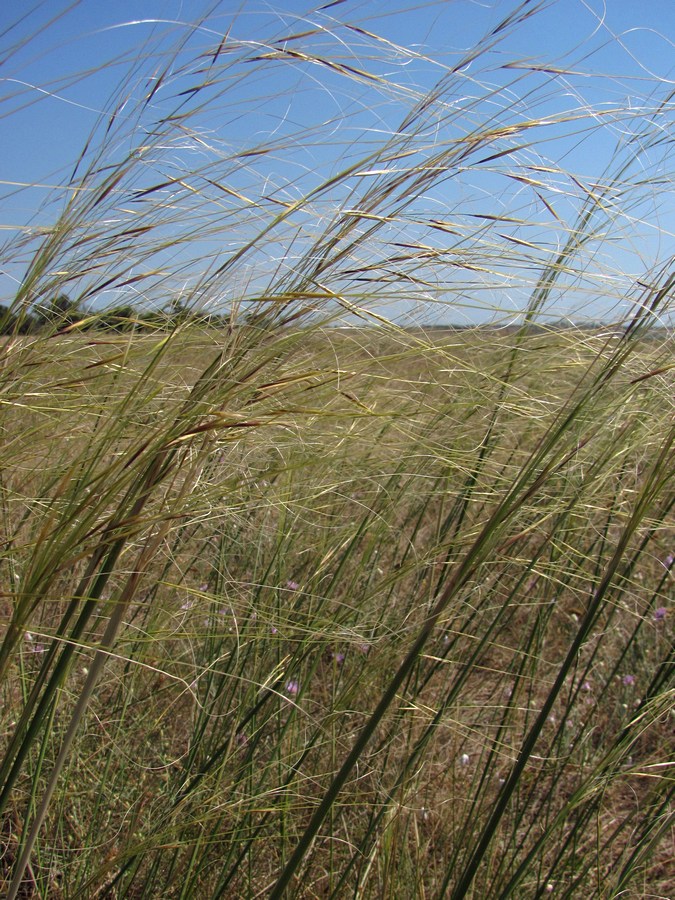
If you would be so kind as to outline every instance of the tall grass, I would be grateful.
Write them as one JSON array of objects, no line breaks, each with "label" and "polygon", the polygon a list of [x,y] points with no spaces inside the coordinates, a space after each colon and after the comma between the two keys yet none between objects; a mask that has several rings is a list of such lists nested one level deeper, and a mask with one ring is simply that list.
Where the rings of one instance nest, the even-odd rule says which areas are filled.
[{"label": "tall grass", "polygon": [[[204,21],[182,29],[170,53],[161,34],[136,60],[37,223],[3,245],[3,270],[20,274],[8,311],[17,330],[2,343],[2,585],[0,817],[3,891],[13,897],[409,897],[666,896],[672,834],[673,682],[672,630],[673,474],[672,259],[652,257],[630,291],[615,264],[670,185],[665,127],[674,110],[670,96],[644,96],[641,104],[550,109],[559,84],[573,85],[578,72],[509,56],[509,41],[546,8],[527,2],[509,7],[479,43],[451,65],[398,45],[332,10],[315,10],[294,28],[253,41]],[[290,123],[264,137],[246,121],[247,109],[271,102],[290,71],[299,86],[321,84],[345,105],[340,121]],[[142,311],[178,301],[185,315],[124,332],[94,327],[109,297]],[[608,133],[623,135],[597,177],[565,168],[549,154]],[[67,291],[80,317],[20,335],[24,317]],[[582,309],[591,299],[615,317],[612,327],[554,327],[560,309]],[[455,323],[467,308],[493,325],[462,330],[413,327],[433,310]],[[205,124],[227,115],[242,122],[237,140]],[[422,87],[396,75],[395,64],[418,70]],[[503,296],[517,298],[523,314],[506,314]],[[227,299],[228,325],[208,320]],[[340,137],[351,122],[362,140]]]}]

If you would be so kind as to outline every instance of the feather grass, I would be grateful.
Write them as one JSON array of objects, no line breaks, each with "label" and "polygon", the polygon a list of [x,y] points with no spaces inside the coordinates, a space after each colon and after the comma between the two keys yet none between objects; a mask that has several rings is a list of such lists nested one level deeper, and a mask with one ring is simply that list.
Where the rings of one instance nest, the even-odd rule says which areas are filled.
[{"label": "feather grass", "polygon": [[[3,263],[22,277],[2,316],[2,598],[0,812],[4,849],[0,877],[7,896],[315,897],[616,895],[666,884],[672,809],[672,625],[669,604],[673,569],[672,260],[653,259],[632,296],[614,290],[613,242],[639,228],[646,204],[669,182],[662,130],[673,99],[646,95],[640,108],[549,108],[555,79],[577,74],[508,58],[509,40],[546,12],[546,4],[518,3],[452,66],[317,9],[297,29],[252,40],[215,32],[209,15],[170,39],[159,30],[130,67],[78,156],[32,226],[4,242]],[[380,125],[339,145],[332,121],[294,127],[290,116],[267,138],[247,128],[247,104],[275,104],[259,87],[290,72],[356,104],[353,128],[378,97]],[[546,142],[606,133],[619,123],[627,136],[596,180],[550,161]],[[562,300],[578,308],[603,291],[605,308],[623,311],[611,326],[578,327],[554,321]],[[470,291],[473,308],[494,314],[490,326],[430,328],[418,324],[426,307],[462,314]],[[504,184],[490,208],[442,199],[456,182],[468,193],[474,179],[479,192]],[[437,68],[435,82],[419,87],[391,75],[392,62]],[[205,121],[241,114],[241,136],[229,143]],[[498,298],[511,289],[524,299],[516,325]],[[16,60],[30,42],[12,36]]]}]

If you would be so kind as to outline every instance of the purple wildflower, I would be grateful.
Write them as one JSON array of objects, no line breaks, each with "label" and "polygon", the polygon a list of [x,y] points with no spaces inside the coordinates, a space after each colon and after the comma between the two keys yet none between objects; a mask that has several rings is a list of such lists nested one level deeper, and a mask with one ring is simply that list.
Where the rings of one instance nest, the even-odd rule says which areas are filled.
[{"label": "purple wildflower", "polygon": [[667,569],[671,568],[675,562],[675,555],[671,554],[669,554],[664,560],[664,564]]},{"label": "purple wildflower", "polygon": [[286,582],[286,586],[288,590],[295,591],[299,589],[299,585],[296,581],[292,580],[289,580]]},{"label": "purple wildflower", "polygon": [[299,681],[292,679],[287,682],[285,687],[286,693],[292,696],[296,696],[299,691]]},{"label": "purple wildflower", "polygon": [[662,606],[654,610],[653,616],[655,621],[661,621],[665,619],[667,614],[667,608]]},{"label": "purple wildflower", "polygon": [[622,677],[622,682],[624,686],[630,686],[634,685],[635,681],[635,677],[631,674],[627,674]]},{"label": "purple wildflower", "polygon": [[29,632],[25,632],[25,639],[29,644],[29,650],[33,653],[40,654],[45,652],[45,647],[43,643],[39,642],[34,642],[34,636]]},{"label": "purple wildflower", "polygon": [[331,657],[337,665],[342,665],[345,659],[345,654],[341,652],[332,652]]},{"label": "purple wildflower", "polygon": [[590,682],[586,679],[581,686],[582,691],[590,692],[592,690],[592,686]]}]

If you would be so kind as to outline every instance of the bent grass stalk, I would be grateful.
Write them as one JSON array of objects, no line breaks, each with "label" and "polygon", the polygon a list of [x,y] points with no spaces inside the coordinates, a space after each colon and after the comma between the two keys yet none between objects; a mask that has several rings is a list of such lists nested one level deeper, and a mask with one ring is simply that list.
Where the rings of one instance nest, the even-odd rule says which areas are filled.
[{"label": "bent grass stalk", "polygon": [[[236,17],[224,38],[208,16],[174,40],[158,28],[99,117],[82,152],[42,210],[39,229],[24,229],[1,248],[3,267],[20,274],[3,322],[1,493],[5,583],[0,673],[5,708],[0,822],[6,847],[0,880],[10,896],[54,891],[59,871],[72,896],[303,896],[486,895],[624,891],[657,874],[672,813],[665,772],[672,693],[669,654],[672,533],[672,261],[650,260],[636,295],[625,297],[612,256],[613,239],[639,231],[646,203],[665,191],[670,171],[661,134],[673,100],[645,96],[638,108],[584,104],[551,113],[549,103],[562,76],[582,95],[583,73],[510,59],[509,40],[547,12],[547,4],[517,3],[461,58],[437,61],[318,8],[295,28],[235,39]],[[322,122],[298,124],[259,88],[268,76],[289,87],[321,84],[357,130],[370,113],[361,144]],[[589,143],[606,128],[622,138],[594,181],[554,162],[561,134]],[[611,329],[551,326],[556,302],[583,304],[599,296],[621,312]],[[423,309],[443,308],[456,325],[469,299],[493,328],[418,328]],[[278,127],[265,137],[244,110],[269,108]],[[524,299],[518,328],[499,300],[508,291]],[[236,114],[237,138],[210,125]],[[396,75],[418,66],[422,87]],[[111,294],[129,305],[99,306]]]},{"label": "bent grass stalk", "polygon": [[[582,398],[552,431],[532,460],[527,463],[510,493],[496,510],[466,557],[452,574],[419,634],[383,694],[381,699],[322,799],[287,865],[269,895],[275,900],[283,896],[341,790],[406,679],[411,672],[449,603],[494,548],[503,526],[513,510],[517,510],[545,484],[547,479],[569,462],[569,458],[541,467],[549,451],[558,452],[562,435],[566,434],[572,422],[585,407],[596,388],[592,388],[590,396]],[[453,892],[453,897],[464,897],[475,876],[477,865],[484,856],[515,787],[519,784],[525,766],[531,757],[536,742],[585,639],[596,618],[598,608],[625,553],[628,544],[652,499],[652,479],[662,479],[664,471],[672,459],[672,448],[675,432],[671,432],[654,465],[653,473],[619,542],[607,572],[600,585],[563,663],[560,667],[554,683],[525,742],[509,777],[504,785],[492,816],[481,834],[481,840]],[[655,294],[662,300],[673,282],[670,278],[666,286]],[[533,473],[537,473],[531,485],[526,484]]]},{"label": "bent grass stalk", "polygon": [[[115,599],[112,612],[92,662],[72,713],[70,721],[29,831],[20,856],[15,867],[12,881],[9,887],[8,900],[15,900],[20,890],[25,871],[29,864],[33,847],[42,826],[63,768],[98,681],[103,671],[109,651],[114,647],[116,639],[130,605],[137,595],[138,585],[166,534],[170,523],[166,522],[147,542],[139,554],[133,570],[119,597]],[[138,498],[131,511],[131,520],[140,515],[149,495],[153,493],[172,467],[166,451],[162,451],[151,463]],[[175,499],[178,508],[191,489],[199,473],[199,469],[194,467],[181,486]]]}]

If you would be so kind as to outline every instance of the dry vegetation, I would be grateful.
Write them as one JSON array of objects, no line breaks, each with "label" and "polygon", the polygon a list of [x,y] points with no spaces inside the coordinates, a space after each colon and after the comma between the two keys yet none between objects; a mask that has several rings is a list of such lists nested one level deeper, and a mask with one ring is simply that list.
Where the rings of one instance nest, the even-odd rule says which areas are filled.
[{"label": "dry vegetation", "polygon": [[[631,103],[597,98],[593,49],[525,65],[517,42],[549,4],[503,2],[475,47],[435,59],[337,17],[343,5],[328,3],[302,19],[257,20],[255,40],[228,10],[194,25],[158,23],[114,65],[128,70],[99,114],[84,147],[34,218],[0,246],[0,276],[16,279],[0,315],[0,839],[0,892],[22,898],[399,898],[668,897],[672,857],[674,478],[672,261],[651,238],[672,188],[672,93],[643,76],[629,81]],[[13,84],[8,116],[34,101],[29,60],[38,5],[3,33]],[[550,327],[565,309],[602,308],[613,327]],[[55,95],[109,73],[100,63],[49,83]],[[316,89],[339,106],[333,118],[306,119]],[[423,329],[429,311],[444,322],[490,322],[490,327]],[[77,3],[45,26],[44,41],[78,10]],[[640,248],[638,275],[619,269]]]},{"label": "dry vegetation", "polygon": [[[192,896],[265,894],[440,597],[446,597],[431,629],[350,773],[297,876],[297,896],[340,896],[357,886],[362,896],[436,896],[459,881],[528,740],[527,758],[474,878],[475,896],[532,896],[543,890],[610,895],[646,829],[658,838],[629,878],[658,892],[666,877],[669,850],[667,765],[673,750],[668,659],[673,528],[671,470],[654,477],[654,464],[671,431],[669,374],[636,381],[670,350],[661,342],[635,343],[621,370],[590,400],[593,383],[619,353],[622,341],[589,332],[514,337],[485,330],[438,337],[357,330],[278,332],[239,356],[217,411],[212,407],[186,430],[196,438],[185,452],[184,411],[200,377],[193,361],[223,354],[222,333],[175,335],[159,361],[154,341],[129,337],[103,344],[77,337],[50,340],[56,363],[31,368],[31,353],[47,350],[25,342],[4,349],[20,355],[30,375],[31,414],[13,397],[15,422],[6,421],[16,465],[4,469],[6,572],[28,610],[3,679],[4,735],[11,739],[24,698],[48,677],[68,645],[74,650],[57,682],[58,702],[49,708],[49,737],[28,751],[5,813],[5,872],[10,870],[28,797],[38,797],[89,669],[114,605],[124,603],[121,630],[76,738],[30,866],[29,882],[50,896]],[[159,494],[144,506],[142,527],[123,519],[124,548],[94,599],[81,596],[82,579],[128,486],[123,472],[135,455],[154,452],[155,432],[163,434],[176,422],[177,461]],[[557,421],[576,396],[574,421],[547,447]],[[58,565],[42,569],[43,545],[58,546]],[[3,618],[9,627],[12,609],[6,598]]]}]

